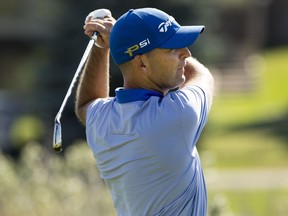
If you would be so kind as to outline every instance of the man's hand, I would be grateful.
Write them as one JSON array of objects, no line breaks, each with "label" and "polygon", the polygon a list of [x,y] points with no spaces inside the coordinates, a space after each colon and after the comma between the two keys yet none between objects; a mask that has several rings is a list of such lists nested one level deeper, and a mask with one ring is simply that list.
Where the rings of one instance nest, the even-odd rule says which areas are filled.
[{"label": "man's hand", "polygon": [[112,28],[116,21],[113,17],[109,16],[108,16],[103,19],[94,19],[92,18],[94,17],[90,16],[85,20],[84,31],[85,29],[84,33],[91,38],[94,32],[98,32],[99,34],[96,42],[100,47],[104,48],[108,48],[110,47],[109,43],[110,33]]},{"label": "man's hand", "polygon": [[210,72],[206,67],[193,57],[190,57],[186,59],[185,73],[184,71],[184,74],[186,79],[184,83],[180,87],[180,89],[186,86],[193,85],[195,85],[201,88],[205,91],[207,97],[209,102],[209,109],[211,106],[214,93],[214,79]]}]

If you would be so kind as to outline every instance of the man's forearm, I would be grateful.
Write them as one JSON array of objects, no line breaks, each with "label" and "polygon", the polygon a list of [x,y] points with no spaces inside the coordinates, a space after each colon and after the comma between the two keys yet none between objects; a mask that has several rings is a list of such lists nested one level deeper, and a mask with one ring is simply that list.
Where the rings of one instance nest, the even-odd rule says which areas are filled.
[{"label": "man's forearm", "polygon": [[76,94],[76,98],[75,111],[77,116],[81,122],[85,125],[86,117],[86,111],[89,104],[93,101],[98,98],[104,98],[109,96],[109,49],[101,49],[93,45],[93,48],[87,61],[83,72],[80,78]]}]

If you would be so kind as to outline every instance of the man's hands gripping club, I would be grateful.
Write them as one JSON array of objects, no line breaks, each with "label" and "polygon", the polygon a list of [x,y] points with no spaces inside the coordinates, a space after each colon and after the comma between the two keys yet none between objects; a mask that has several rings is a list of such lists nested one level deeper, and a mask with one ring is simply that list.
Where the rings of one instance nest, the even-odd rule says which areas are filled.
[{"label": "man's hands gripping club", "polygon": [[110,48],[109,43],[110,33],[113,26],[115,22],[115,20],[112,16],[110,11],[106,9],[101,9],[91,12],[86,18],[84,28],[85,32],[84,33],[88,36],[92,38],[93,38],[93,35],[96,31],[98,34],[96,42],[95,40],[95,45],[101,48]]}]

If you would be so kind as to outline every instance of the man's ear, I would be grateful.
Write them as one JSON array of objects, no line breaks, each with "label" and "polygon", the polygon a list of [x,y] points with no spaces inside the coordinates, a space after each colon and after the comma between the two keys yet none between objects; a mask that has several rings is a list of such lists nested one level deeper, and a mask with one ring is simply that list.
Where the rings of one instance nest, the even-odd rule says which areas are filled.
[{"label": "man's ear", "polygon": [[139,70],[144,72],[146,73],[148,68],[147,67],[147,59],[145,55],[136,55],[132,61],[133,66]]}]

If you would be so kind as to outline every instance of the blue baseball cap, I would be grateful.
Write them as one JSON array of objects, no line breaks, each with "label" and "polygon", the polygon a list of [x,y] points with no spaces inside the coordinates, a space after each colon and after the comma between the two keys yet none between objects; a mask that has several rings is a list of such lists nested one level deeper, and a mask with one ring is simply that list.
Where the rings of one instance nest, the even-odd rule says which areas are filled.
[{"label": "blue baseball cap", "polygon": [[116,22],[111,31],[110,38],[110,51],[115,63],[119,65],[134,58],[136,55],[140,55],[148,52],[156,48],[174,49],[187,47],[193,44],[199,35],[204,31],[205,27],[203,26],[180,26],[173,17],[158,9],[154,8],[141,8],[139,9],[131,9],[120,17]]}]

